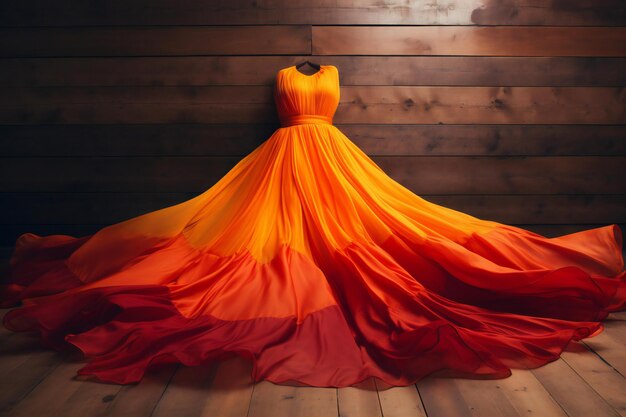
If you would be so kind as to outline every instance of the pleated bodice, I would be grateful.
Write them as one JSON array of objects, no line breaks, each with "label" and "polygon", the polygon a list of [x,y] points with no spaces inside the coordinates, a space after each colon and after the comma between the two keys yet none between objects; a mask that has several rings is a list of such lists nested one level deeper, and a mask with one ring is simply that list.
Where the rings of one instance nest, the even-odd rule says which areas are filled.
[{"label": "pleated bodice", "polygon": [[319,71],[311,75],[302,74],[294,65],[280,70],[277,74],[274,90],[274,98],[278,114],[282,127],[305,123],[332,124],[332,120],[339,103],[340,95],[339,77],[337,68],[332,65],[321,65]]}]

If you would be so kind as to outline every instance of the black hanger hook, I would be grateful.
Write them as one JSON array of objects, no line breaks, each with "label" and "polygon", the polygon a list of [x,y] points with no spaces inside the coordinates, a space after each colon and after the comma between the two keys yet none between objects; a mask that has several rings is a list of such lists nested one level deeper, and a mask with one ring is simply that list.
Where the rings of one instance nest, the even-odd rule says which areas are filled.
[{"label": "black hanger hook", "polygon": [[302,66],[306,64],[310,64],[309,65],[317,70],[320,70],[320,64],[314,63],[308,60],[305,60],[296,65],[296,68],[300,68]]}]

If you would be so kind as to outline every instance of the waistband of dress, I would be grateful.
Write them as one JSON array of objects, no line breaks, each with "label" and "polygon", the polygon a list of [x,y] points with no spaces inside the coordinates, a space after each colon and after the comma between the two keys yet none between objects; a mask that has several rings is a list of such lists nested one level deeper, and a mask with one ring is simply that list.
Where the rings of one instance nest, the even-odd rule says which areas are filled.
[{"label": "waistband of dress", "polygon": [[323,115],[305,114],[298,115],[286,116],[280,118],[281,126],[286,127],[301,124],[332,124],[332,117]]}]

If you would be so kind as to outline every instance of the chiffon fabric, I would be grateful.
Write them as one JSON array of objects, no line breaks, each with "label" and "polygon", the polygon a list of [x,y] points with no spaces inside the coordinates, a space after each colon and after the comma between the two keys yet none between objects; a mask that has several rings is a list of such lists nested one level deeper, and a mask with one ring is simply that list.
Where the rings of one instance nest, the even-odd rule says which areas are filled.
[{"label": "chiffon fabric", "polygon": [[253,381],[326,387],[350,386],[372,376],[394,386],[408,385],[431,373],[450,376],[487,379],[509,377],[512,368],[534,368],[557,359],[568,343],[599,334],[608,313],[626,309],[626,285],[620,228],[614,224],[552,238],[498,222],[481,219],[425,200],[392,179],[332,123],[340,98],[339,73],[334,65],[326,65],[310,76],[291,66],[277,71],[274,95],[281,126],[210,188],[186,201],[113,224],[87,236],[21,234],[10,260],[8,283],[2,286],[2,306],[13,308],[4,315],[3,326],[13,331],[38,331],[45,347],[77,353],[87,363],[77,372],[102,382],[126,384],[139,382],[152,364],[171,362],[191,366],[239,355],[251,361]]}]

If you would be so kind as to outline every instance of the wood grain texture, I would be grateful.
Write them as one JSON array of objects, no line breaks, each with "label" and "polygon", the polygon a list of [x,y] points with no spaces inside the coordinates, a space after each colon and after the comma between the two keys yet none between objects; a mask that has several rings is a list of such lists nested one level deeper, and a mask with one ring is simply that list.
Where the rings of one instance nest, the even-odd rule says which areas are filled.
[{"label": "wood grain texture", "polygon": [[554,399],[558,402],[565,411],[569,417],[584,417],[590,415],[601,417],[617,417],[620,415],[591,387],[561,358],[542,367],[532,370],[533,374],[550,393]]},{"label": "wood grain texture", "polygon": [[[446,195],[457,194],[626,194],[623,178],[624,157],[525,157],[383,156],[370,158],[391,177],[412,191],[420,195],[433,194]],[[148,158],[102,157],[87,158],[55,157],[51,158],[7,158],[0,160],[0,192],[143,192],[150,190],[161,192],[198,192],[206,190],[242,159],[237,157],[152,157]],[[13,174],[20,172],[20,181],[14,181]]]},{"label": "wood grain texture", "polygon": [[37,349],[38,339],[32,335],[28,337],[22,337],[3,328],[3,332],[0,347],[0,378],[2,390],[0,390],[0,415],[4,416],[24,399],[43,380],[58,367],[61,356],[56,352]]},{"label": "wood grain texture", "polygon": [[556,1],[552,0],[536,0],[531,2],[522,0],[453,0],[438,3],[427,0],[416,0],[409,2],[398,0],[336,0],[332,2],[320,0],[264,0],[253,2],[244,0],[215,1],[189,0],[182,2],[171,0],[136,0],[132,2],[121,0],[109,0],[104,4],[94,1],[73,2],[69,0],[55,2],[55,8],[48,8],[49,3],[44,0],[25,0],[18,2],[3,2],[0,11],[0,26],[60,26],[83,25],[230,25],[253,24],[381,24],[388,25],[411,24],[446,25],[553,25],[567,26],[610,25],[626,25],[626,9],[622,0],[595,0],[592,8],[587,0]]},{"label": "wood grain texture", "polygon": [[[452,125],[336,124],[337,128],[351,141],[370,156],[404,155],[409,156],[546,156],[626,156],[626,126],[595,125]],[[0,125],[0,157],[103,156],[244,156],[268,139],[279,126],[275,124],[157,124],[114,125],[85,124],[78,125]]]},{"label": "wood grain texture", "polygon": [[156,57],[117,57],[7,58],[0,61],[0,85],[8,86],[178,86],[235,85],[272,85],[279,70],[308,59],[338,67],[341,86],[360,85],[521,86],[617,86],[626,84],[626,58],[596,57],[532,57],[382,56],[256,56],[178,56]]},{"label": "wood grain texture", "polygon": [[[104,415],[112,417],[119,416],[131,417],[150,416],[155,408],[160,402],[169,383],[180,365],[175,363],[170,363],[166,364],[151,364],[153,365],[144,376],[141,384],[132,384],[123,386],[113,398],[102,397],[101,401],[109,404]],[[80,401],[77,397],[76,401]]]},{"label": "wood grain texture", "polygon": [[[431,87],[409,86],[348,86],[341,89],[341,100],[333,121],[337,124],[371,123],[392,124],[620,124],[626,120],[626,90],[622,87]],[[38,87],[4,88],[0,94],[0,124],[81,124],[188,123],[264,123],[277,121],[271,87],[261,86],[159,87],[140,86],[133,87]]]},{"label": "wood grain texture", "polygon": [[347,387],[337,388],[337,405],[339,416],[379,417],[383,417],[382,410],[374,378],[370,377],[351,387]]},{"label": "wood grain texture", "polygon": [[[45,417],[62,416],[75,417],[91,415],[104,415],[111,404],[110,399],[114,398],[122,389],[121,385],[110,384],[88,383],[83,377],[75,378],[76,373],[84,364],[76,361],[72,362],[64,358],[57,358],[54,364],[58,365],[48,375],[29,392],[25,400],[20,402],[5,415],[24,417],[36,416]],[[30,349],[42,346],[35,341]]]},{"label": "wood grain texture", "polygon": [[626,27],[524,27],[515,26],[481,27],[433,26],[336,26],[265,25],[261,26],[218,26],[74,27],[8,28],[0,29],[0,57],[45,57],[72,56],[231,55],[309,54],[326,55],[436,55],[503,56],[626,56]]},{"label": "wood grain texture", "polygon": [[[584,344],[581,348],[573,352],[565,352],[560,356],[568,365],[571,368],[579,375],[606,401],[623,417],[626,416],[626,383],[624,376],[597,355],[591,354],[593,351]],[[607,329],[605,326],[605,332],[609,332],[615,330],[623,329],[626,321],[623,317],[624,312],[611,314],[604,324],[608,324],[613,327]]]},{"label": "wood grain texture", "polygon": [[626,120],[626,96],[624,88],[546,87],[469,87],[369,86],[365,87],[349,86],[342,90],[340,107],[335,116],[335,123],[385,123],[431,124],[435,123],[452,124],[601,124],[620,124]]},{"label": "wood grain texture", "polygon": [[247,417],[272,417],[279,416],[302,417],[339,417],[337,401],[337,388],[327,387],[291,386],[274,384],[267,381],[262,381],[255,384]]},{"label": "wood grain texture", "polygon": [[310,27],[301,25],[265,25],[263,26],[177,26],[157,27],[153,26],[141,27],[73,27],[8,28],[0,29],[0,57],[108,56],[194,55],[233,55],[250,54],[257,55],[280,54],[310,54]]},{"label": "wood grain texture", "polygon": [[423,405],[423,401],[418,392],[415,384],[398,387],[393,387],[383,381],[375,380],[380,406],[383,412],[383,417],[427,417],[426,412]]},{"label": "wood grain texture", "polygon": [[149,417],[192,416],[208,416],[245,417],[248,412],[253,386],[250,382],[251,363],[238,356],[218,362],[214,362],[192,367],[181,365],[167,387],[163,396],[154,411]]},{"label": "wood grain texture", "polygon": [[504,27],[406,26],[328,26],[312,26],[312,54],[325,55],[440,55],[513,56],[626,56],[626,27],[579,27],[575,28],[561,27]]}]

